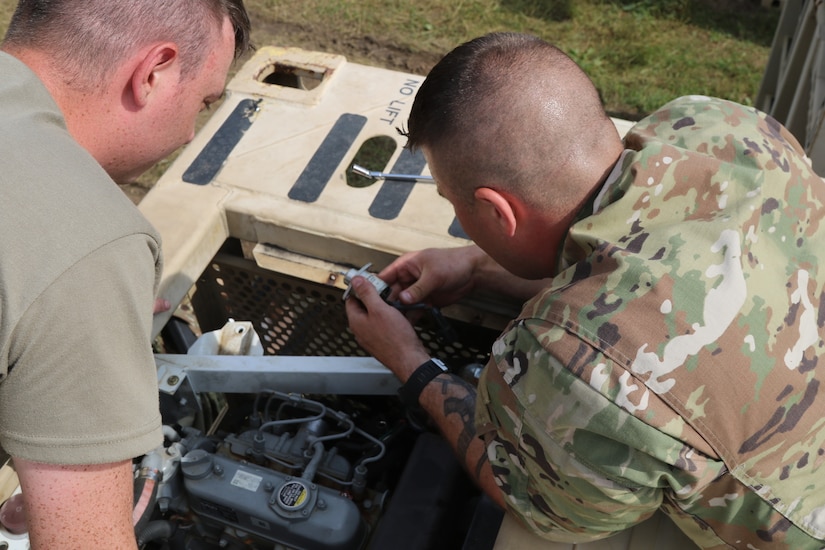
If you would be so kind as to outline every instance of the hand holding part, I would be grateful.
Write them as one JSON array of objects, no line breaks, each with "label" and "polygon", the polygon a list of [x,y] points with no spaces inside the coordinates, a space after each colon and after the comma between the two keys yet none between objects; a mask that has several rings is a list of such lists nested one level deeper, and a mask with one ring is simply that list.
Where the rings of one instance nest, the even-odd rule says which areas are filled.
[{"label": "hand holding part", "polygon": [[343,274],[345,278],[345,282],[348,286],[343,295],[343,300],[347,300],[353,292],[352,281],[356,276],[360,276],[373,285],[381,298],[386,300],[392,290],[386,283],[375,274],[367,271],[371,267],[372,263],[368,263],[359,269],[351,269]]},{"label": "hand holding part", "polygon": [[392,306],[400,311],[421,310],[428,311],[432,316],[436,324],[436,335],[443,343],[454,343],[457,339],[457,334],[453,328],[442,314],[439,309],[424,303],[405,304],[400,301],[388,301],[391,289],[380,277],[368,271],[372,264],[368,263],[359,269],[352,269],[343,274],[346,282],[348,286],[343,295],[343,299],[346,300],[353,294],[358,297],[357,293],[354,292],[352,282],[355,277],[359,276],[363,278],[371,284],[382,299]]},{"label": "hand holding part", "polygon": [[348,324],[360,346],[371,355],[398,375],[407,373],[427,359],[429,355],[410,322],[402,313],[390,305],[377,294],[375,287],[364,278],[357,275],[352,282],[353,290],[359,297],[355,300],[350,299],[345,302]]},{"label": "hand holding part", "polygon": [[476,246],[453,248],[431,248],[404,254],[379,273],[382,280],[400,290],[397,294],[400,301],[407,304],[425,302],[441,307],[455,303],[470,293],[474,286],[474,272],[478,256],[481,254]]}]

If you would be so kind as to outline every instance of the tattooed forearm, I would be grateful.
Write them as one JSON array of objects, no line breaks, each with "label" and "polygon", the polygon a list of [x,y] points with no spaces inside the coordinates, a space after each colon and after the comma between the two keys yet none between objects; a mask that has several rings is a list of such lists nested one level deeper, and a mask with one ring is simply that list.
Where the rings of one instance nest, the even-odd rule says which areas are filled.
[{"label": "tattooed forearm", "polygon": [[491,464],[488,458],[486,445],[477,432],[475,420],[477,392],[475,386],[457,376],[449,374],[440,374],[428,385],[426,394],[422,403],[435,421],[446,440],[448,441],[464,470],[495,503],[503,507],[504,503],[501,491],[494,478]]},{"label": "tattooed forearm", "polygon": [[[444,398],[444,414],[446,418],[455,420],[456,415],[462,427],[456,442],[456,451],[460,458],[466,463],[468,458],[468,449],[476,437],[475,422],[475,411],[476,391],[474,387],[457,376],[440,377],[441,391]],[[476,465],[476,471],[481,466]]]},{"label": "tattooed forearm", "polygon": [[472,474],[476,480],[480,479],[481,473],[485,466],[489,461],[488,457],[486,453],[482,453],[479,457],[477,461],[474,469]]}]

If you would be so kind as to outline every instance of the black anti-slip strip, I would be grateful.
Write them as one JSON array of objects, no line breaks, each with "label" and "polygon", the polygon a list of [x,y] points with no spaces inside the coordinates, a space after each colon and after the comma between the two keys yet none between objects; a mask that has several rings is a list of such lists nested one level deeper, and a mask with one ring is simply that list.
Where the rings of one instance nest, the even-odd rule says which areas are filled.
[{"label": "black anti-slip strip", "polygon": [[[399,180],[386,179],[376,195],[369,209],[369,214],[378,219],[390,220],[397,217],[410,194],[416,182]],[[404,149],[390,171],[397,174],[420,174],[427,163],[424,157],[419,150],[412,154],[408,149]],[[428,182],[424,185],[433,185]]]},{"label": "black anti-slip strip", "polygon": [[361,115],[349,114],[343,114],[338,119],[288,193],[288,198],[305,202],[312,202],[316,201],[362,129],[366,123],[367,118]]},{"label": "black anti-slip strip", "polygon": [[216,176],[232,151],[255,120],[254,114],[258,109],[259,100],[246,99],[238,103],[233,111],[183,174],[182,178],[184,182],[199,185],[206,185]]}]

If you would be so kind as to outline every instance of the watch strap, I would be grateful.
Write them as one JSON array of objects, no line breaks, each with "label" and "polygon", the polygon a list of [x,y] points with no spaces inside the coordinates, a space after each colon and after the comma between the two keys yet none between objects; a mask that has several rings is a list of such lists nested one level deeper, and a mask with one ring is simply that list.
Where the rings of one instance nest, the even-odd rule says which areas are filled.
[{"label": "watch strap", "polygon": [[398,391],[399,398],[406,407],[415,408],[419,406],[419,401],[420,395],[425,387],[438,375],[449,371],[443,361],[435,358],[431,358],[416,369]]}]

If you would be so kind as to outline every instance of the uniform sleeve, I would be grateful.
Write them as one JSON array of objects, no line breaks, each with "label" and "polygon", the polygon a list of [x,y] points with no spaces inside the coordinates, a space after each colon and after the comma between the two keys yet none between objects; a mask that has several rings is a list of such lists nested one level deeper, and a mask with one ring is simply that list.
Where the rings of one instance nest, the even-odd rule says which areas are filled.
[{"label": "uniform sleeve", "polygon": [[[599,363],[597,371],[608,372],[612,363],[595,350],[562,329],[539,320],[519,321],[494,344],[492,360],[480,379],[476,423],[478,434],[485,439],[492,468],[510,511],[530,529],[548,539],[564,542],[584,542],[605,537],[634,526],[654,513],[662,503],[664,486],[675,487],[689,480],[673,478],[669,462],[677,462],[684,451],[683,443],[643,423],[574,374],[582,362]],[[552,351],[556,345],[575,350],[578,364],[563,363]]]},{"label": "uniform sleeve", "polygon": [[151,345],[151,328],[155,281],[154,242],[144,235],[132,235],[108,244],[81,260],[60,276],[36,301],[17,325],[10,350],[10,373],[0,388],[0,444],[12,455],[39,462],[66,464],[105,463],[128,459],[142,454],[162,443],[156,374]]}]

